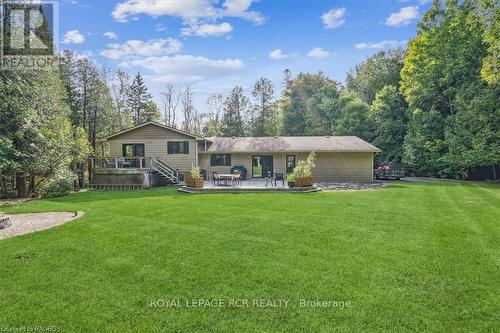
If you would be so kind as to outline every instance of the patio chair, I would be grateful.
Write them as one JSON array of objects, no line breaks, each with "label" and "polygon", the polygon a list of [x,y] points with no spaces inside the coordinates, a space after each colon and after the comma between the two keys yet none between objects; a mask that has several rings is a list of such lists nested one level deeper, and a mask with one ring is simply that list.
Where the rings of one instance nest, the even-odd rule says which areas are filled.
[{"label": "patio chair", "polygon": [[271,184],[271,186],[275,186],[274,181],[273,183],[273,178],[274,178],[271,171],[268,171],[265,178],[265,184],[266,188],[269,182]]},{"label": "patio chair", "polygon": [[233,185],[240,186],[241,184],[241,174],[239,173],[234,173],[232,181]]},{"label": "patio chair", "polygon": [[220,178],[218,174],[219,173],[215,171],[213,172],[212,173],[212,180],[214,187],[215,185],[220,186],[221,179]]},{"label": "patio chair", "polygon": [[282,183],[283,188],[285,186],[284,181],[284,174],[282,173],[275,173],[274,180],[274,185],[277,186],[277,181],[281,181]]}]

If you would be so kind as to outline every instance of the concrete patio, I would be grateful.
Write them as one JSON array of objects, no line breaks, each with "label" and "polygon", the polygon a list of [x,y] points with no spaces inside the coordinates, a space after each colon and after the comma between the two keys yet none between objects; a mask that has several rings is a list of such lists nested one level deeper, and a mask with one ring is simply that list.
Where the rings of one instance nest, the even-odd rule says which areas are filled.
[{"label": "concrete patio", "polygon": [[275,187],[270,181],[266,186],[266,179],[250,179],[241,181],[240,185],[230,184],[230,182],[227,186],[214,184],[212,180],[204,181],[204,188],[194,188],[183,186],[179,187],[179,191],[189,193],[215,193],[219,192],[226,193],[251,192],[315,192],[320,190],[316,187],[292,188],[288,188],[287,182],[278,181]]}]

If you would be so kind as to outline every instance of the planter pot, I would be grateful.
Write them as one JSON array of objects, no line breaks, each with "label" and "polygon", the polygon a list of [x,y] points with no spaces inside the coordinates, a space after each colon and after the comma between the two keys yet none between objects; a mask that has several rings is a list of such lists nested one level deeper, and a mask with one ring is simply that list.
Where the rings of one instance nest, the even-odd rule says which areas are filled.
[{"label": "planter pot", "polygon": [[204,182],[203,177],[201,177],[193,178],[190,173],[186,173],[188,174],[185,174],[185,182],[187,187],[199,188],[203,188],[204,184]]},{"label": "planter pot", "polygon": [[294,188],[295,186],[295,182],[288,182],[288,187],[290,188]]},{"label": "planter pot", "polygon": [[313,186],[313,181],[314,181],[313,177],[296,177],[295,180],[295,187],[306,187]]}]

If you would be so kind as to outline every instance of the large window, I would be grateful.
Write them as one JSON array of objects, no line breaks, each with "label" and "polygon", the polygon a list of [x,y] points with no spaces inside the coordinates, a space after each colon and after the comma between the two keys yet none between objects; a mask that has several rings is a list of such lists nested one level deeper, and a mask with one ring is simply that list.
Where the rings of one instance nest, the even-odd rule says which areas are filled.
[{"label": "large window", "polygon": [[123,144],[122,147],[122,156],[125,157],[144,157],[145,155],[145,149],[144,144]]},{"label": "large window", "polygon": [[189,141],[168,141],[167,145],[168,153],[169,154],[189,154]]},{"label": "large window", "polygon": [[212,154],[211,157],[211,166],[231,166],[231,155],[229,154]]}]

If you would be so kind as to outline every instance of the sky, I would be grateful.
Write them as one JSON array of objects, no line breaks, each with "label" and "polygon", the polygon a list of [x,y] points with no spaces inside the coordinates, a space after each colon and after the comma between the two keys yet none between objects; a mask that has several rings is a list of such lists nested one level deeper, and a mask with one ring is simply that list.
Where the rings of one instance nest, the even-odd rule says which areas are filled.
[{"label": "sky", "polygon": [[344,82],[348,71],[372,54],[380,50],[406,46],[407,41],[415,35],[417,22],[430,5],[431,0],[60,0],[59,13],[59,48],[72,50],[83,55],[89,55],[100,65],[113,69],[121,69],[132,74],[139,72],[143,75],[155,101],[160,104],[162,87],[168,82],[182,89],[189,86],[193,89],[196,108],[203,113],[206,109],[206,98],[215,93],[227,94],[234,85],[242,85],[249,96],[254,82],[261,77],[268,77],[275,85],[277,98],[283,87],[283,70],[289,68],[294,76],[301,72],[322,72],[332,79]]}]

